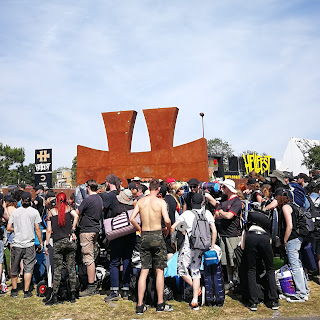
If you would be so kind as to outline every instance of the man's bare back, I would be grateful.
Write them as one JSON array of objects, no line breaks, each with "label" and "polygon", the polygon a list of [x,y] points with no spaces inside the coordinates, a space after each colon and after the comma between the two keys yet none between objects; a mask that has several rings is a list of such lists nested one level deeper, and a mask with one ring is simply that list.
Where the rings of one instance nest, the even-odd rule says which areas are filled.
[{"label": "man's bare back", "polygon": [[142,223],[142,231],[150,231],[161,230],[161,221],[163,206],[167,207],[166,206],[166,203],[162,200],[156,197],[150,195],[148,196],[143,198],[138,201],[140,216]]}]

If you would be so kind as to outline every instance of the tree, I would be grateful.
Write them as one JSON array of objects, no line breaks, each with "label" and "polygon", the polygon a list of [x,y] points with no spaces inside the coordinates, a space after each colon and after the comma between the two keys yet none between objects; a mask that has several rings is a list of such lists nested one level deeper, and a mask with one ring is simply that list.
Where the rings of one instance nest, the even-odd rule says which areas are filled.
[{"label": "tree", "polygon": [[239,157],[242,157],[243,155],[252,154],[256,154],[262,156],[267,156],[268,154],[264,152],[261,154],[259,152],[250,150],[246,150],[239,154]]},{"label": "tree", "polygon": [[7,145],[0,144],[0,184],[8,184],[17,183],[19,178],[17,167],[22,166],[25,159],[25,152],[23,148],[13,148]]},{"label": "tree", "polygon": [[310,170],[315,170],[313,169],[319,170],[320,168],[320,146],[316,146],[311,148],[310,148],[308,152],[304,155],[304,159],[302,163],[304,165]]},{"label": "tree", "polygon": [[219,138],[214,138],[216,139],[209,139],[207,142],[208,155],[209,154],[221,154],[225,156],[226,157],[231,157],[234,153],[234,151],[231,146],[227,141],[223,141],[223,140]]},{"label": "tree", "polygon": [[76,155],[72,161],[71,173],[72,181],[73,186],[76,186],[77,174],[77,157]]}]

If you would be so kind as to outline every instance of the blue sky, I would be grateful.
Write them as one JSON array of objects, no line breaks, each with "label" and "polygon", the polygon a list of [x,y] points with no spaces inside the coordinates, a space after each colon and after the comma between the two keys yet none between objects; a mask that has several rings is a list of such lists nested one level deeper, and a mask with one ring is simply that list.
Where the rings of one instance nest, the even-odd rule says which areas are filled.
[{"label": "blue sky", "polygon": [[218,137],[229,142],[237,154],[248,149],[267,153],[281,160],[290,137],[320,139],[319,111],[320,91],[318,87],[320,78],[320,1],[219,1],[215,0],[203,1],[98,1],[90,0],[62,1],[0,0],[0,101],[1,111],[0,142],[17,147],[25,147],[26,163],[34,162],[34,149],[53,148],[53,167],[70,166],[78,144],[107,151],[107,141],[101,112],[135,109],[138,113],[133,136],[132,151],[149,151],[150,145],[142,109],[177,106],[179,110],[175,133],[174,146],[200,138],[202,134],[200,111],[204,113],[206,139]]}]

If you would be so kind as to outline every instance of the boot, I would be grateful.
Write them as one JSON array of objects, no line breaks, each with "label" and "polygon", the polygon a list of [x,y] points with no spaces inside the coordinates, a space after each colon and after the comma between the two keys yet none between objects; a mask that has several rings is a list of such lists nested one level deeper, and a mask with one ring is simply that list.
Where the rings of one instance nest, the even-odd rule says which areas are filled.
[{"label": "boot", "polygon": [[98,291],[95,284],[89,284],[85,290],[79,293],[79,297],[82,297],[94,295],[98,293]]},{"label": "boot", "polygon": [[70,301],[71,303],[75,303],[76,301],[76,292],[75,291],[71,291],[71,296]]},{"label": "boot", "polygon": [[50,296],[49,297],[49,298],[45,303],[46,306],[49,306],[58,304],[57,296],[56,294],[52,292]]},{"label": "boot", "polygon": [[47,290],[45,297],[42,301],[43,303],[47,302],[47,301],[50,297],[52,293],[53,289],[52,287],[48,287]]}]

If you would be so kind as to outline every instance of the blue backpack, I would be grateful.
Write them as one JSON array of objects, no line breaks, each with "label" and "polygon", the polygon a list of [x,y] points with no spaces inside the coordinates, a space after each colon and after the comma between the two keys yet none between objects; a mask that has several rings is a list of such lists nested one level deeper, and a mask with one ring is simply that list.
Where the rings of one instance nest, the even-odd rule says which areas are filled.
[{"label": "blue backpack", "polygon": [[306,208],[306,195],[304,190],[299,184],[291,182],[290,184],[289,182],[289,195],[291,199],[292,203],[299,207],[304,208]]}]

